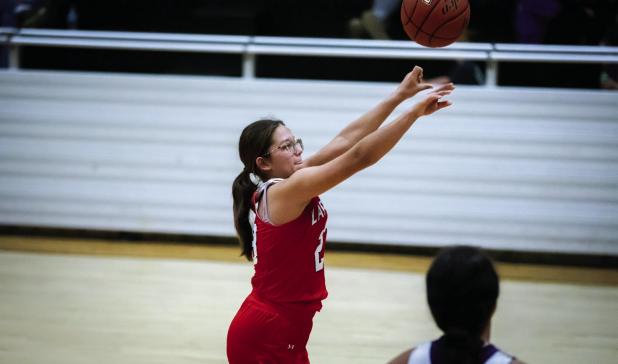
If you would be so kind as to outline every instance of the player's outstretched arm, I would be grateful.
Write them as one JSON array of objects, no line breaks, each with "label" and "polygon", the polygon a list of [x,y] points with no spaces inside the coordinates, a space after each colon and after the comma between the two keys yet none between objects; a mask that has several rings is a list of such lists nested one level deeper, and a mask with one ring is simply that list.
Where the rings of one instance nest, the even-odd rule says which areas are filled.
[{"label": "player's outstretched arm", "polygon": [[327,191],[345,180],[357,172],[374,164],[393,148],[419,117],[431,114],[450,105],[450,101],[440,101],[442,97],[450,94],[452,90],[444,90],[429,94],[409,110],[398,117],[392,122],[376,130],[363,138],[351,148],[336,158],[322,165],[300,169],[295,172],[288,178],[276,184],[269,189],[269,213],[271,220],[274,224],[281,224],[291,221],[300,215],[309,201],[314,197]]},{"label": "player's outstretched arm", "polygon": [[[317,166],[326,163],[342,154],[351,148],[360,140],[381,126],[386,119],[398,105],[422,91],[432,88],[432,85],[423,81],[423,69],[416,65],[404,78],[396,90],[390,95],[360,117],[349,124],[330,142],[316,153],[304,160],[303,167]],[[454,89],[453,83],[442,85],[435,90],[436,92]]]}]

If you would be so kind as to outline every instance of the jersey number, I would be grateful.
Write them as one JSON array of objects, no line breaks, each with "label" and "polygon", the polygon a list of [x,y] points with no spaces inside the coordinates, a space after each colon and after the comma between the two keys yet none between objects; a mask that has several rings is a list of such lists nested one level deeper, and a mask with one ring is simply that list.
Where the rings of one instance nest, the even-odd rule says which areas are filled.
[{"label": "jersey number", "polygon": [[324,258],[320,256],[322,251],[324,247],[324,242],[326,235],[327,230],[326,226],[322,231],[319,236],[319,243],[315,251],[315,271],[317,272],[324,269]]}]

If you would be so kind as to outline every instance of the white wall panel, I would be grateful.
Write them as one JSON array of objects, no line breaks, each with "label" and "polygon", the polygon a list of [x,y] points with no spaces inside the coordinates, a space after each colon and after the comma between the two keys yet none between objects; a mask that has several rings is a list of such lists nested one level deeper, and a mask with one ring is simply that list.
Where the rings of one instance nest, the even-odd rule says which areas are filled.
[{"label": "white wall panel", "polygon": [[[309,154],[325,144],[335,133],[394,89],[394,84],[347,82],[272,80],[244,80],[229,78],[95,74],[21,71],[0,73],[0,225],[14,225],[233,236],[230,184],[241,168],[236,149],[240,132],[247,123],[268,115],[280,118],[304,140]],[[491,248],[521,251],[564,252],[618,255],[618,93],[596,91],[459,87],[451,97],[455,106],[429,118],[421,119],[385,159],[322,196],[330,214],[328,239],[336,241],[423,246],[439,246],[449,244],[476,244]],[[413,104],[408,101],[394,111],[395,116]]]}]

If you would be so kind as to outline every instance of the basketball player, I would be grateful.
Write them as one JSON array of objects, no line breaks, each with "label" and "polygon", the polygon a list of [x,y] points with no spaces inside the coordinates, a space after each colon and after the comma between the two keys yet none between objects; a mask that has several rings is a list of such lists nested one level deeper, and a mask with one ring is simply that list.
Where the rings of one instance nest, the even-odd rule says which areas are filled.
[{"label": "basketball player", "polygon": [[427,299],[433,317],[438,327],[444,332],[443,336],[433,342],[426,342],[401,354],[389,363],[392,364],[524,364],[515,358],[501,351],[490,343],[491,319],[495,311],[499,292],[499,279],[490,259],[478,249],[465,246],[444,248],[435,258],[426,276]]},{"label": "basketball player", "polygon": [[263,363],[309,363],[306,346],[312,327],[313,315],[322,308],[321,302],[327,295],[324,278],[324,253],[327,234],[326,223],[328,215],[318,196],[339,184],[357,172],[377,162],[398,142],[417,119],[448,106],[451,102],[439,100],[455,89],[452,84],[442,85],[386,126],[378,128],[401,102],[432,86],[422,81],[423,70],[416,66],[403,80],[394,93],[341,131],[334,139],[315,154],[302,160],[303,143],[280,120],[259,120],[247,126],[239,138],[239,152],[244,168],[233,183],[234,219],[243,255],[254,263],[255,272],[251,281],[253,289],[240,308],[230,325],[227,338],[227,354],[230,364]]}]

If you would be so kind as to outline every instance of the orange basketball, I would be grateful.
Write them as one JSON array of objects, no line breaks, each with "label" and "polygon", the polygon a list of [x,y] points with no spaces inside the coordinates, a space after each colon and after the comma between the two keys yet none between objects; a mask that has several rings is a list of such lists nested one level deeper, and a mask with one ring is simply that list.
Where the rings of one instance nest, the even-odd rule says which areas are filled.
[{"label": "orange basketball", "polygon": [[401,21],[404,29],[409,38],[421,45],[428,47],[444,47],[451,44],[457,40],[465,30],[468,24],[470,16],[470,8],[468,0],[403,0],[401,8]]}]

